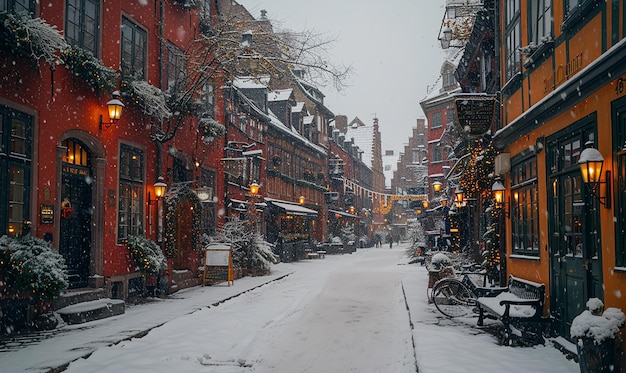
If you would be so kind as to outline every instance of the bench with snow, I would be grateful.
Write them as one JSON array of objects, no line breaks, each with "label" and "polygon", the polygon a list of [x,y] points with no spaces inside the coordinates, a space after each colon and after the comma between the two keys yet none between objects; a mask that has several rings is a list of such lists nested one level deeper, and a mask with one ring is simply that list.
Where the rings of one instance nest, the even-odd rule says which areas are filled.
[{"label": "bench with snow", "polygon": [[500,342],[504,345],[509,345],[515,339],[526,345],[542,344],[545,342],[542,335],[549,318],[544,318],[543,313],[545,285],[515,277],[510,275],[508,286],[496,295],[479,297],[476,301],[479,314],[478,325],[482,326],[485,318],[500,320],[504,326]]}]

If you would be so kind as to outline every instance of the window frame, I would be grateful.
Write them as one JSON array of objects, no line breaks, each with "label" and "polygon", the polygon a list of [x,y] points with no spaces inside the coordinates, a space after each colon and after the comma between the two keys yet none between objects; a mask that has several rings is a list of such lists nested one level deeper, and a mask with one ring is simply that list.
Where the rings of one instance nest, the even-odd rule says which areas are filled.
[{"label": "window frame", "polygon": [[[128,76],[129,75],[141,79],[145,79],[147,76],[147,56],[148,42],[147,31],[127,17],[123,16],[122,19],[120,37],[120,70],[122,71],[122,75]],[[126,43],[130,43],[130,52],[129,56],[130,60],[127,64],[125,57],[125,47]],[[126,42],[125,33],[127,29],[130,34],[130,39]],[[141,52],[136,50],[139,46],[141,43]],[[141,71],[138,71],[138,64],[141,64]],[[136,40],[141,37],[144,40]],[[140,53],[142,58],[138,58]]]},{"label": "window frame", "polygon": [[[121,143],[119,153],[118,177],[119,188],[118,197],[117,240],[118,243],[126,243],[130,235],[144,235],[144,219],[143,198],[145,187],[145,153],[142,149]],[[137,156],[139,165],[133,166],[133,162],[128,162],[128,174],[125,174],[125,166],[123,162],[126,157],[132,158],[133,155]],[[122,217],[126,217],[128,223],[122,223]]]},{"label": "window frame", "polygon": [[[9,175],[11,169],[20,169],[23,173],[23,180],[21,184],[21,194],[19,199],[12,197],[11,189],[17,185],[8,177],[0,179],[0,213],[0,235],[9,234],[13,236],[21,234],[22,222],[30,219],[31,179],[33,147],[33,117],[27,114],[5,106],[0,105],[0,172],[4,175]],[[23,140],[24,152],[12,152],[13,128],[14,120],[17,120],[24,124],[24,134],[19,138]],[[9,218],[11,206],[16,204],[22,206],[20,218],[17,220]],[[9,232],[9,225],[13,225],[14,232]]]},{"label": "window frame", "polygon": [[[31,14],[35,13],[35,0],[5,0],[3,5],[5,7],[0,7],[0,11],[14,11],[15,13],[19,13],[25,11]],[[19,9],[16,8],[19,6]]]},{"label": "window frame", "polygon": [[186,59],[185,52],[173,43],[169,41],[167,43],[167,58],[166,81],[166,90],[170,91],[173,89],[178,91],[185,88],[180,86],[185,84],[186,68]]},{"label": "window frame", "polygon": [[[537,157],[533,153],[532,155],[518,158],[513,160],[511,167],[511,193],[510,206],[511,232],[511,245],[513,254],[526,256],[539,257],[541,244],[540,225],[538,182],[538,176]],[[530,247],[527,243],[531,243]]]},{"label": "window frame", "polygon": [[505,80],[507,82],[516,76],[520,72],[522,67],[520,50],[521,44],[521,13],[519,0],[507,0],[505,4],[505,30],[503,39],[505,46],[505,64],[504,62]]},{"label": "window frame", "polygon": [[[99,36],[100,24],[100,0],[67,0],[65,10],[65,26],[64,35],[68,44],[79,47],[92,53],[95,57],[99,57],[100,34]],[[93,36],[93,45],[86,46],[85,41],[85,34],[87,33],[86,20],[88,16],[86,12],[88,2],[92,5],[94,10],[93,19],[93,30],[89,30]],[[69,10],[70,6],[74,6],[79,19],[77,24],[73,23],[69,14]],[[70,24],[74,26],[78,35],[78,40],[74,40],[69,34]]]},{"label": "window frame", "polygon": [[440,112],[434,112],[433,114],[432,112],[430,127],[431,129],[440,128],[443,126],[443,122],[442,113]]}]

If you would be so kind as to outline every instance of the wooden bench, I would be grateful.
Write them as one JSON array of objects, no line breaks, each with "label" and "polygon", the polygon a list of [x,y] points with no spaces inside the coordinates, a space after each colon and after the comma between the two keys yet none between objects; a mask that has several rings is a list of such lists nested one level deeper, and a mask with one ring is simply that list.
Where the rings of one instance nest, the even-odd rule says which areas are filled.
[{"label": "wooden bench", "polygon": [[316,254],[318,254],[320,259],[324,259],[325,255],[326,255],[326,251],[320,250],[316,252],[318,253]]},{"label": "wooden bench", "polygon": [[482,326],[485,318],[500,320],[505,325],[500,342],[504,345],[510,344],[514,338],[527,345],[544,344],[543,333],[546,323],[549,319],[543,317],[543,313],[545,290],[545,285],[515,277],[510,275],[508,287],[496,295],[479,297],[476,302],[479,314],[478,325]]}]

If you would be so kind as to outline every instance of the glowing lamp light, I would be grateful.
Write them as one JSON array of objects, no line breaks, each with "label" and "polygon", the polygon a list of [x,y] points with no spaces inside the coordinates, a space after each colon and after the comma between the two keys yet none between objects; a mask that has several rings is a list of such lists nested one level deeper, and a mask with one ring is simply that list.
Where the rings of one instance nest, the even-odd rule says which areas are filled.
[{"label": "glowing lamp light", "polygon": [[121,117],[122,111],[125,106],[120,99],[120,91],[115,91],[112,93],[113,99],[107,102],[107,106],[109,115],[109,122],[103,122],[102,114],[100,117],[99,126],[100,131],[106,130],[118,121]]},{"label": "glowing lamp light", "polygon": [[259,184],[255,182],[254,181],[251,185],[250,183],[249,190],[250,194],[255,195],[257,195],[259,191]]}]

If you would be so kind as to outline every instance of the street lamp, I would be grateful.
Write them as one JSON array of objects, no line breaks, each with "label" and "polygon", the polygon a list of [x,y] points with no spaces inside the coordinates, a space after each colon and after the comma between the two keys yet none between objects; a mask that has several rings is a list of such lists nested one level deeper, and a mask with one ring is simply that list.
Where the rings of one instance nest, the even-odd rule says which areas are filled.
[{"label": "street lamp", "polygon": [[107,130],[111,126],[117,122],[121,117],[122,111],[125,106],[120,99],[120,91],[115,91],[112,93],[113,99],[107,102],[108,109],[110,122],[103,122],[103,118],[101,114],[100,116],[99,123],[99,127],[100,131]]},{"label": "street lamp", "polygon": [[443,184],[440,182],[438,181],[434,181],[432,185],[434,193],[435,192],[440,192],[442,188]]},{"label": "street lamp", "polygon": [[304,205],[305,201],[305,197],[304,196],[300,196],[298,199],[298,203],[301,205]]},{"label": "street lamp", "polygon": [[163,197],[166,189],[167,188],[167,184],[163,182],[164,178],[161,176],[159,176],[153,186],[154,187],[154,191],[156,198],[156,200],[152,200],[150,191],[148,191],[148,204],[151,205],[155,203]]},{"label": "street lamp", "polygon": [[[601,176],[604,160],[604,158],[598,150],[592,147],[588,147],[582,151],[578,162],[580,166],[581,170],[582,179],[589,189],[592,195],[607,209],[611,208],[611,171],[607,170],[605,173],[605,181],[601,181]],[[606,184],[604,197],[600,195],[600,185]]]}]

